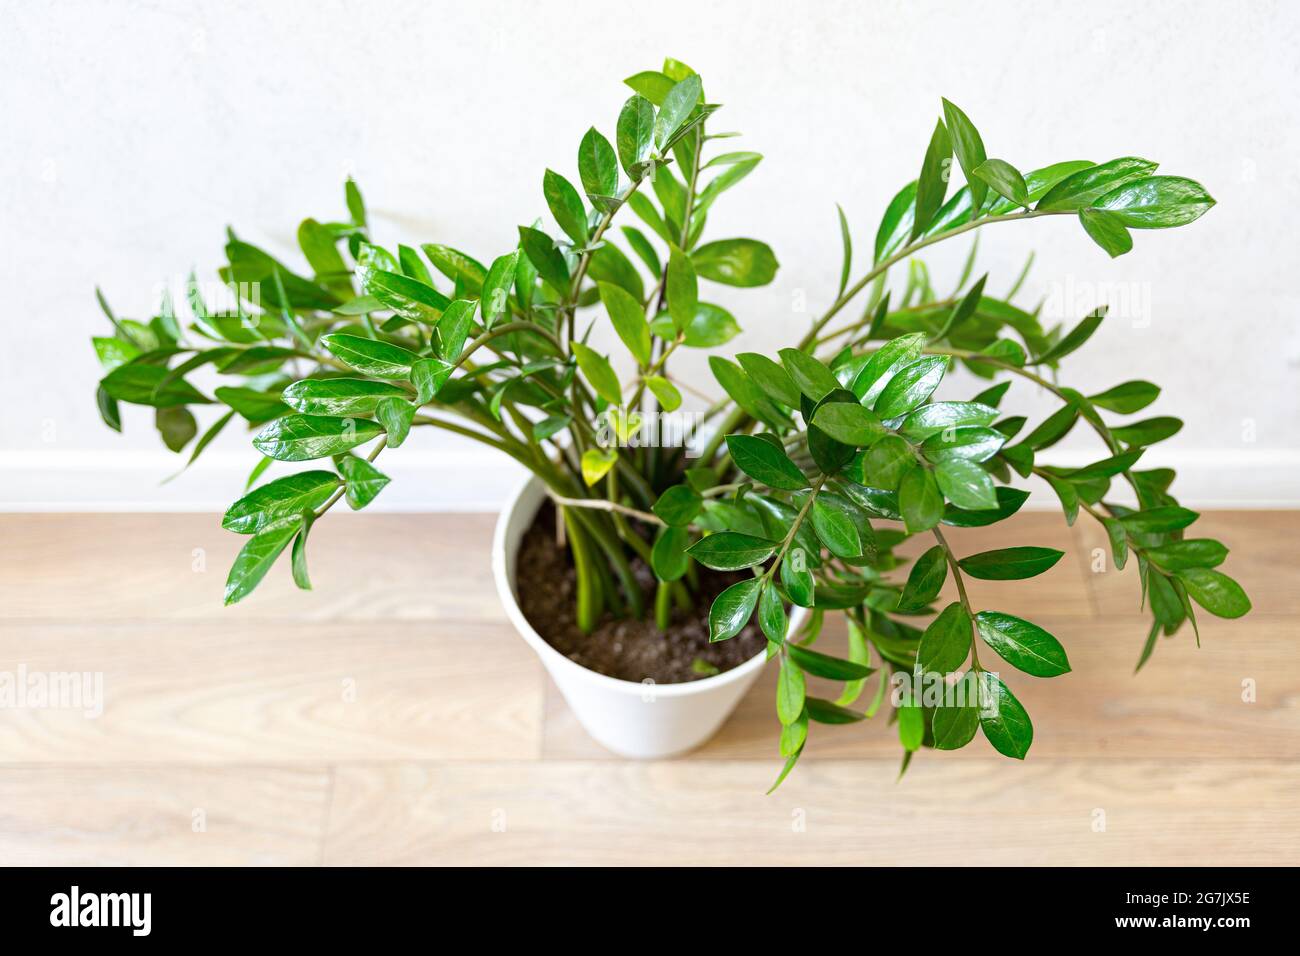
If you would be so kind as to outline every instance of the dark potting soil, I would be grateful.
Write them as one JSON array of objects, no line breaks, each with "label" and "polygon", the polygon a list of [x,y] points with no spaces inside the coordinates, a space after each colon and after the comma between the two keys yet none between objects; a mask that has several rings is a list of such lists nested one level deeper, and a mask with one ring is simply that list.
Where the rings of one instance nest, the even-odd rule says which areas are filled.
[{"label": "dark potting soil", "polygon": [[698,566],[700,584],[695,590],[696,605],[687,613],[674,606],[669,629],[659,632],[652,617],[656,581],[650,568],[637,558],[632,560],[633,570],[647,597],[646,618],[616,618],[607,611],[590,634],[581,633],[576,622],[576,574],[568,547],[557,544],[555,532],[556,515],[553,503],[545,501],[523,538],[517,559],[516,580],[520,607],[526,619],[545,641],[576,663],[607,676],[638,682],[648,678],[658,683],[681,683],[702,679],[738,666],[762,651],[766,642],[755,620],[733,639],[710,645],[708,638],[708,610],[716,594],[745,577],[748,572],[718,572]]}]

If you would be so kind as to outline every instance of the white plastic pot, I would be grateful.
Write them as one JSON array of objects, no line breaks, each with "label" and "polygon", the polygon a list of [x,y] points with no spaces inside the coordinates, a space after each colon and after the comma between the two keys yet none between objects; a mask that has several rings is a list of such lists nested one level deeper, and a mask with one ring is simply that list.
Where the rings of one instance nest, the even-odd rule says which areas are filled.
[{"label": "white plastic pot", "polygon": [[[520,611],[516,593],[516,558],[522,538],[546,495],[544,483],[531,477],[508,502],[496,525],[492,553],[492,568],[500,599],[513,625],[542,661],[584,729],[601,745],[622,756],[642,759],[667,757],[689,751],[711,738],[757,678],[766,660],[763,651],[735,668],[709,678],[678,684],[637,683],[605,676],[581,666],[559,652],[539,636]],[[798,628],[805,611],[794,606],[791,616],[791,629]]]}]

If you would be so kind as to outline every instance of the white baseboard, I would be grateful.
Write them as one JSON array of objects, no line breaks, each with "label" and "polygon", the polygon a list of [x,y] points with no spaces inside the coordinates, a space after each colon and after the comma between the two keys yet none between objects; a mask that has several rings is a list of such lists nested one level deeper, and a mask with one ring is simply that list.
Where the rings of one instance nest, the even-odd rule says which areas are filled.
[{"label": "white baseboard", "polygon": [[[0,463],[0,512],[221,512],[241,494],[253,459],[245,453],[215,452],[205,456],[191,470],[165,485],[159,483],[178,469],[178,458],[164,451],[6,452]],[[414,451],[384,459],[383,470],[394,479],[367,511],[408,512],[497,511],[525,473],[512,461],[487,450]],[[1190,507],[1235,509],[1300,508],[1300,450],[1290,449],[1191,449],[1149,454],[1142,465],[1172,467],[1180,473],[1175,489],[1180,500]],[[1033,491],[1028,509],[1056,508],[1055,496],[1037,480],[1024,484]],[[1053,451],[1052,463],[1068,466],[1086,464],[1096,453]],[[308,466],[285,465],[281,474]]]}]

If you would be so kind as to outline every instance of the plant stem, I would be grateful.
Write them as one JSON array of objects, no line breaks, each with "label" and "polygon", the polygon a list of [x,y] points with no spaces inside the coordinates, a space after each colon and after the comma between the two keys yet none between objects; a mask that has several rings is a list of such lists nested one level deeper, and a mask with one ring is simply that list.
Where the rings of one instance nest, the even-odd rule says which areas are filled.
[{"label": "plant stem", "polygon": [[954,553],[940,529],[937,525],[931,531],[944,551],[947,561],[954,576],[960,602],[968,617],[971,629],[971,659],[972,669],[976,671],[982,670],[978,657],[977,645],[979,640],[975,626],[975,613],[970,603],[958,562]]}]

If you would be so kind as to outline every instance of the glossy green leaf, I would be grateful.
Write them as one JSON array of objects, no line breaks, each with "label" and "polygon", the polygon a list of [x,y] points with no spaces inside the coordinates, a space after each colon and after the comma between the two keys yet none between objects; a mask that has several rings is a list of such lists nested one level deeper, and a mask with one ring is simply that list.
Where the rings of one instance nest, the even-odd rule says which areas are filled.
[{"label": "glossy green leaf", "polygon": [[832,392],[840,388],[839,382],[831,371],[823,363],[799,349],[787,348],[779,351],[782,363],[792,381],[804,395],[814,402],[819,402]]},{"label": "glossy green leaf", "polygon": [[647,170],[654,137],[655,112],[653,104],[645,96],[635,95],[627,100],[620,113],[617,123],[616,138],[619,160],[628,176],[634,181],[639,181]]},{"label": "glossy green leaf", "polygon": [[737,467],[752,478],[774,489],[795,491],[808,487],[808,481],[803,473],[777,444],[756,436],[741,434],[726,435],[727,447]]},{"label": "glossy green leaf", "polygon": [[578,192],[563,176],[547,168],[544,174],[543,191],[549,208],[556,222],[564,233],[579,247],[586,247],[588,238],[586,209]]},{"label": "glossy green leaf", "polygon": [[808,649],[795,644],[789,644],[787,650],[790,658],[800,669],[809,674],[832,680],[844,681],[863,679],[874,673],[874,669],[861,664]]},{"label": "glossy green leaf", "polygon": [[993,189],[996,193],[1013,204],[1028,209],[1031,201],[1025,179],[1016,168],[1004,160],[993,158],[982,163],[973,170],[973,175]]},{"label": "glossy green leaf", "polygon": [[807,697],[806,702],[807,713],[810,719],[819,723],[835,725],[853,723],[866,719],[866,715],[855,711],[830,701],[814,697]]},{"label": "glossy green leaf", "polygon": [[766,356],[756,353],[740,353],[736,357],[742,367],[751,380],[770,398],[790,408],[798,408],[800,404],[800,392],[790,375],[781,365]]},{"label": "glossy green leaf", "polygon": [[912,228],[918,183],[914,180],[902,188],[893,198],[887,207],[877,231],[874,250],[874,262],[879,263],[885,258],[894,254],[906,241]]},{"label": "glossy green leaf", "polygon": [[608,313],[615,331],[642,368],[647,367],[651,361],[651,344],[650,329],[640,303],[622,288],[608,283],[598,283],[599,294],[603,305]]},{"label": "glossy green leaf", "polygon": [[198,423],[191,412],[182,406],[161,407],[155,410],[155,425],[166,447],[173,452],[179,452],[197,435]]},{"label": "glossy green leaf", "polygon": [[779,263],[768,244],[752,239],[737,238],[714,241],[703,245],[691,252],[690,257],[696,272],[700,277],[731,286],[752,287],[766,285],[774,279]]},{"label": "glossy green leaf", "polygon": [[1178,531],[1190,525],[1199,517],[1199,513],[1177,506],[1164,506],[1124,515],[1118,519],[1131,534],[1151,534]]},{"label": "glossy green leaf", "polygon": [[654,127],[654,138],[655,146],[662,151],[670,145],[674,137],[685,123],[701,98],[702,90],[701,80],[698,75],[692,74],[674,84],[664,96]]},{"label": "glossy green leaf", "polygon": [[1147,549],[1143,552],[1151,562],[1168,571],[1179,571],[1195,568],[1215,568],[1225,560],[1228,550],[1221,542],[1213,539],[1186,539]]},{"label": "glossy green leaf", "polygon": [[168,370],[161,366],[145,364],[126,364],[118,367],[103,378],[100,384],[108,396],[119,401],[162,408],[191,404],[208,404],[210,400],[182,378],[169,378]]},{"label": "glossy green leaf", "polygon": [[979,553],[959,560],[959,567],[971,577],[987,580],[1014,580],[1032,577],[1050,570],[1065,553],[1055,549],[1030,546],[1022,546]]},{"label": "glossy green leaf", "polygon": [[1132,251],[1133,241],[1123,220],[1119,215],[1106,211],[1093,208],[1086,208],[1079,211],[1080,222],[1085,231],[1110,257],[1114,258]]},{"label": "glossy green leaf", "polygon": [[1124,382],[1104,392],[1088,397],[1092,404],[1117,413],[1126,414],[1138,411],[1154,402],[1160,392],[1160,388],[1152,383],[1140,380]]},{"label": "glossy green leaf", "polygon": [[1091,204],[1093,209],[1103,210],[1125,227],[1144,229],[1169,228],[1184,225],[1194,221],[1210,209],[1216,203],[1199,183],[1186,178],[1169,176],[1153,176],[1125,183]]},{"label": "glossy green leaf", "polygon": [[986,162],[986,155],[981,136],[963,111],[946,99],[942,100],[945,119],[952,143],[952,147],[969,185],[971,209],[977,211],[982,208],[987,191],[987,183],[974,173]]},{"label": "glossy green leaf", "polygon": [[915,207],[910,239],[914,241],[927,229],[942,205],[948,188],[949,166],[952,154],[952,145],[949,133],[943,122],[938,121],[926,152],[917,184]]},{"label": "glossy green leaf", "polygon": [[660,532],[654,543],[651,554],[651,564],[657,579],[668,582],[676,581],[684,576],[690,564],[690,559],[686,552],[690,542],[690,536],[686,529],[681,527],[666,527]]},{"label": "glossy green leaf", "polygon": [[875,442],[866,453],[863,466],[864,484],[889,491],[897,490],[904,474],[914,467],[915,459],[910,445],[902,438],[892,435]]},{"label": "glossy green leaf", "polygon": [[1056,344],[1047,351],[1033,360],[1037,364],[1057,361],[1081,347],[1099,327],[1107,312],[1107,306],[1102,306],[1086,317]]},{"label": "glossy green leaf", "polygon": [[685,526],[690,524],[703,509],[703,500],[699,493],[685,483],[668,487],[660,496],[651,509],[662,521],[671,526]]},{"label": "glossy green leaf", "polygon": [[895,338],[876,351],[855,377],[850,388],[865,406],[874,408],[880,394],[897,373],[920,358],[927,337],[922,333],[915,333]]},{"label": "glossy green leaf", "polygon": [[1057,639],[1037,625],[1014,616],[998,612],[982,611],[975,615],[976,626],[982,639],[1010,664],[1025,672],[1037,677],[1052,677],[1067,673],[1071,670],[1066,652]]},{"label": "glossy green leaf", "polygon": [[696,271],[690,258],[675,246],[671,246],[667,268],[665,286],[668,309],[674,326],[678,332],[684,331],[695,317],[698,301],[698,285]]},{"label": "glossy green leaf", "polygon": [[877,415],[869,409],[855,402],[826,402],[818,407],[813,419],[814,424],[837,441],[857,447],[865,447],[888,434]]},{"label": "glossy green leaf", "polygon": [[509,314],[509,305],[510,291],[517,273],[519,253],[517,249],[494,260],[484,280],[480,295],[480,311],[485,329],[489,329],[504,315]]},{"label": "glossy green leaf", "polygon": [[597,203],[600,199],[614,197],[618,190],[618,161],[614,148],[599,131],[591,126],[584,136],[580,144],[578,162],[579,176],[585,191],[593,203]]},{"label": "glossy green leaf", "polygon": [[773,555],[779,546],[779,542],[731,531],[724,531],[707,535],[688,549],[690,556],[706,566],[715,570],[726,571],[741,570],[765,561]]},{"label": "glossy green leaf", "polygon": [[617,376],[607,358],[601,355],[581,342],[575,341],[570,343],[579,366],[584,376],[599,396],[612,405],[619,405],[621,401],[621,386]]},{"label": "glossy green leaf", "polygon": [[864,546],[858,530],[850,519],[842,510],[827,503],[821,496],[813,501],[810,518],[815,534],[821,542],[832,554],[842,558],[856,558],[864,553]]},{"label": "glossy green leaf", "polygon": [[252,591],[265,575],[279,555],[300,530],[303,520],[300,515],[266,525],[253,535],[238,554],[230,570],[225,587],[224,604],[231,605],[241,600]]},{"label": "glossy green leaf", "polygon": [[808,566],[806,555],[802,548],[793,547],[781,562],[780,567],[781,582],[792,603],[804,607],[813,607],[815,600],[815,582],[811,571]]},{"label": "glossy green leaf", "polygon": [[601,480],[614,466],[617,461],[617,453],[615,449],[609,448],[590,448],[583,452],[580,464],[584,482],[588,487],[593,486]]},{"label": "glossy green leaf", "polygon": [[345,497],[351,510],[360,510],[370,503],[391,480],[369,461],[352,455],[346,455],[339,458],[337,463],[340,473],[346,481]]},{"label": "glossy green leaf", "polygon": [[970,425],[983,426],[991,424],[998,417],[998,411],[995,407],[977,402],[956,402],[938,402],[924,405],[909,414],[899,426],[899,433],[914,441],[922,441],[947,429]]},{"label": "glossy green leaf", "polygon": [[935,355],[923,357],[906,366],[892,377],[875,402],[875,410],[881,419],[888,420],[908,413],[927,400],[942,381],[948,365],[948,356]]},{"label": "glossy green leaf", "polygon": [[1032,744],[1033,736],[1033,726],[1025,709],[1001,680],[991,673],[982,672],[978,676],[981,687],[981,706],[979,712],[979,722],[986,738],[994,748],[1004,755],[1016,759],[1023,760]]},{"label": "glossy green leaf", "polygon": [[1180,419],[1172,417],[1158,417],[1126,425],[1112,428],[1111,432],[1114,438],[1127,445],[1146,446],[1165,440],[1180,432],[1184,424]]},{"label": "glossy green leaf", "polygon": [[1219,571],[1200,567],[1181,570],[1174,572],[1193,600],[1214,615],[1226,618],[1239,618],[1251,610],[1251,602],[1241,586],[1233,579]]},{"label": "glossy green leaf", "polygon": [[1016,513],[1029,497],[1028,491],[998,485],[995,490],[997,503],[996,507],[988,509],[963,510],[950,506],[945,509],[942,520],[944,524],[957,527],[981,527],[998,522]]},{"label": "glossy green leaf", "polygon": [[214,392],[215,397],[237,412],[249,422],[253,424],[260,424],[277,417],[289,411],[289,407],[281,400],[281,396],[273,392],[264,392],[254,389],[238,387],[219,387]]},{"label": "glossy green leaf", "polygon": [[917,666],[919,670],[943,674],[953,673],[959,670],[965,662],[970,652],[972,637],[971,619],[960,602],[953,602],[943,609],[922,634],[917,652]]},{"label": "glossy green leaf", "polygon": [[521,247],[525,255],[541,277],[555,292],[562,296],[567,295],[569,284],[569,270],[563,255],[555,246],[554,241],[544,232],[535,228],[521,226],[518,229]]},{"label": "glossy green leaf", "polygon": [[779,644],[784,643],[788,627],[788,620],[783,602],[774,584],[769,581],[763,585],[758,604],[758,617],[761,629],[769,641]]},{"label": "glossy green leaf", "polygon": [[221,524],[224,529],[242,534],[253,534],[270,523],[308,511],[313,511],[325,502],[338,488],[341,479],[333,472],[318,470],[301,472],[268,482],[236,501],[225,513]]},{"label": "glossy green leaf", "polygon": [[365,271],[364,291],[375,298],[384,306],[403,318],[428,325],[435,324],[450,301],[443,295],[427,284],[401,274],[374,269]]},{"label": "glossy green leaf", "polygon": [[386,445],[391,448],[396,448],[404,442],[409,432],[416,407],[404,399],[398,398],[385,398],[378,401],[375,416],[386,432]]},{"label": "glossy green leaf", "polygon": [[1126,183],[1149,176],[1158,165],[1142,158],[1125,157],[1083,169],[1064,178],[1049,190],[1037,204],[1036,209],[1042,211],[1072,211],[1091,206],[1105,195],[1112,192]]},{"label": "glossy green leaf", "polygon": [[916,559],[900,596],[896,610],[901,613],[913,613],[923,610],[937,597],[947,578],[948,563],[945,549],[937,544]]},{"label": "glossy green leaf", "polygon": [[793,724],[804,711],[806,695],[806,683],[803,671],[788,659],[782,657],[777,684],[776,709],[779,720],[784,725]]},{"label": "glossy green leaf", "polygon": [[426,243],[421,246],[422,251],[442,274],[464,288],[465,292],[472,296],[479,296],[488,271],[483,265],[473,258],[460,251],[444,245],[433,243]]},{"label": "glossy green leaf", "polygon": [[665,411],[670,412],[676,411],[682,405],[682,397],[680,391],[667,379],[660,376],[650,376],[644,380],[647,387],[659,402]]},{"label": "glossy green leaf", "polygon": [[947,706],[935,708],[933,719],[934,748],[940,750],[957,750],[967,745],[974,737],[979,727],[979,711],[976,706]]},{"label": "glossy green leaf", "polygon": [[928,530],[938,524],[943,514],[944,500],[932,471],[918,465],[913,467],[904,474],[899,485],[899,507],[909,534]]},{"label": "glossy green leaf", "polygon": [[957,508],[976,511],[996,508],[998,503],[994,484],[988,472],[973,461],[961,458],[950,458],[939,461],[934,470],[934,477],[943,496]]},{"label": "glossy green leaf", "polygon": [[253,440],[254,447],[268,457],[282,461],[301,461],[322,458],[342,453],[377,437],[384,432],[376,422],[364,419],[305,415],[291,415],[271,421]]},{"label": "glossy green leaf", "polygon": [[409,391],[397,385],[365,379],[345,378],[307,379],[295,382],[286,387],[280,396],[282,401],[292,409],[303,414],[347,417],[351,416],[370,417],[381,399],[388,398],[401,398],[409,396]]},{"label": "glossy green leaf", "polygon": [[929,460],[936,463],[958,459],[974,462],[986,461],[997,453],[1006,442],[1006,436],[996,429],[978,425],[963,425],[948,427],[926,439],[920,446],[921,453]]},{"label": "glossy green leaf", "polygon": [[385,342],[345,333],[336,333],[323,336],[321,342],[337,358],[350,367],[364,374],[379,378],[403,380],[409,378],[412,364],[421,358],[418,354],[406,348]]},{"label": "glossy green leaf", "polygon": [[750,578],[729,587],[715,598],[710,608],[709,619],[710,643],[731,639],[744,628],[753,613],[757,603],[762,583],[762,578]]}]

